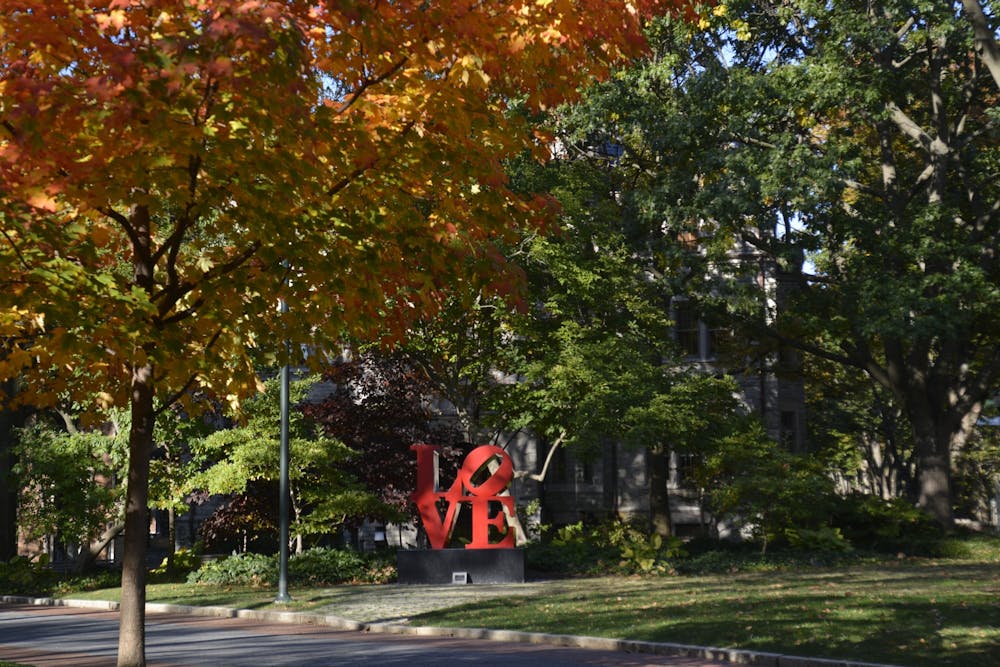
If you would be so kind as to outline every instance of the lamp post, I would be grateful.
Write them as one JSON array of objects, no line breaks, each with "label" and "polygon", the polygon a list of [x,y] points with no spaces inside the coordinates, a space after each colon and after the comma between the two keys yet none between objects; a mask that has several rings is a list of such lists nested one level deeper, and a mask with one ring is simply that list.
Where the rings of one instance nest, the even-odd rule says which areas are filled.
[{"label": "lamp post", "polygon": [[[288,358],[290,350],[287,338],[285,344],[286,358],[280,372],[280,407],[281,423],[280,427],[279,482],[279,569],[278,592],[274,602],[283,603],[291,602],[291,597],[288,593],[289,525],[289,368]],[[283,315],[288,310],[286,302],[282,298],[279,302],[279,310]]]}]

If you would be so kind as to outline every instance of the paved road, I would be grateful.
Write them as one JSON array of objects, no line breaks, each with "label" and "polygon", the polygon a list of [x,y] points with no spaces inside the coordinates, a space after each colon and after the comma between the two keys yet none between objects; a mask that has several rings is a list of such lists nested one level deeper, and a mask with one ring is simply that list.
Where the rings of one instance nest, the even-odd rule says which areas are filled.
[{"label": "paved road", "polygon": [[[147,657],[151,667],[238,667],[376,665],[417,667],[422,665],[533,666],[559,667],[574,665],[710,667],[722,664],[694,658],[680,658],[480,640],[403,636],[359,632],[307,625],[265,623],[235,618],[209,618],[175,614],[147,614]],[[43,667],[101,667],[114,665],[118,630],[118,613],[77,608],[0,605],[0,658]]]}]

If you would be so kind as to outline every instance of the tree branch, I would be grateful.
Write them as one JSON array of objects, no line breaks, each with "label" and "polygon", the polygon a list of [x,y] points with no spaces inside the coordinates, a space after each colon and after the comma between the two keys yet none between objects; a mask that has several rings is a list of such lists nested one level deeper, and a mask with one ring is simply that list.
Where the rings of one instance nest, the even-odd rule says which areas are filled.
[{"label": "tree branch", "polygon": [[[380,161],[377,157],[371,164],[356,169],[336,183],[326,191],[329,196],[336,195],[348,186],[357,178],[374,167]],[[403,126],[399,134],[400,138],[406,135],[415,125],[416,121],[411,121]]]},{"label": "tree branch", "polygon": [[927,152],[931,152],[934,139],[893,102],[886,103],[886,108],[892,121],[902,133],[924,148]]},{"label": "tree branch", "polygon": [[522,479],[526,478],[539,482],[544,482],[550,464],[556,451],[561,445],[567,435],[567,430],[562,430],[560,434],[549,450],[542,468],[541,472],[537,474],[524,471],[519,471],[515,472],[515,478]]},{"label": "tree branch", "polygon": [[125,232],[133,246],[139,245],[139,240],[135,230],[129,219],[109,206],[106,208],[97,208],[98,212],[116,222]]},{"label": "tree branch", "polygon": [[[167,317],[167,312],[184,296],[194,290],[197,286],[226,275],[238,268],[251,258],[261,246],[261,241],[254,241],[244,251],[233,257],[227,262],[215,266],[201,275],[196,281],[186,281],[167,286],[153,297],[153,301],[163,299],[158,308],[158,316],[162,325],[177,321],[184,318],[177,315]],[[185,310],[193,313],[193,306]]]},{"label": "tree branch", "polygon": [[191,375],[185,383],[182,388],[170,395],[168,399],[158,408],[154,409],[153,414],[157,417],[171,407],[186,393],[187,393],[197,380],[197,375]]},{"label": "tree branch", "polygon": [[993,31],[979,1],[980,0],[962,0],[964,11],[973,27],[977,53],[986,66],[997,86],[1000,87],[1000,48],[997,44]]},{"label": "tree branch", "polygon": [[387,70],[380,75],[373,77],[368,77],[362,81],[360,85],[336,111],[337,115],[343,114],[360,99],[369,88],[382,82],[391,77],[401,69],[409,59],[409,56],[404,56]]},{"label": "tree branch", "polygon": [[77,427],[71,415],[63,409],[57,407],[52,409],[62,420],[69,434],[74,435],[79,432]]},{"label": "tree branch", "polygon": [[5,228],[2,232],[24,269],[30,271],[31,267],[26,260],[14,241]]}]

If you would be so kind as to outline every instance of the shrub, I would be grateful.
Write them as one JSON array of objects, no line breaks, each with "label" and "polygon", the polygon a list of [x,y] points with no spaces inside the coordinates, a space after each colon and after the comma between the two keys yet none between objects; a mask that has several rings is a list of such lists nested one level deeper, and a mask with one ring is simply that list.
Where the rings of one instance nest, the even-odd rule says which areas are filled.
[{"label": "shrub", "polygon": [[49,562],[47,554],[42,554],[36,561],[20,556],[16,556],[5,563],[0,563],[0,591],[12,595],[48,595],[53,589],[57,576],[48,566]]},{"label": "shrub", "polygon": [[242,553],[207,563],[197,570],[190,573],[187,579],[188,583],[206,583],[230,585],[253,585],[257,586],[274,585],[278,578],[278,557],[251,553]]},{"label": "shrub", "polygon": [[884,552],[904,552],[911,555],[936,555],[936,550],[944,536],[942,531],[928,514],[902,499],[884,500],[875,496],[860,494],[853,494],[836,500],[832,516],[832,525],[841,530],[843,534],[855,547]]},{"label": "shrub", "polygon": [[630,572],[647,574],[652,573],[667,573],[672,572],[670,561],[685,556],[686,552],[679,538],[672,536],[664,537],[658,534],[651,534],[634,522],[625,522],[617,521],[609,524],[604,528],[609,544],[616,547],[620,550],[619,568],[624,572]]},{"label": "shrub", "polygon": [[605,540],[592,528],[586,528],[582,522],[556,528],[549,526],[540,526],[542,540],[530,543],[526,549],[526,564],[529,569],[547,573],[571,576],[591,575],[605,573],[619,557],[619,551]]},{"label": "shrub", "polygon": [[738,526],[749,528],[760,544],[762,554],[773,540],[778,546],[786,542],[790,531],[801,535],[802,530],[820,531],[828,524],[830,504],[835,501],[832,481],[819,461],[814,458],[791,453],[769,437],[760,423],[751,420],[744,430],[718,441],[716,449],[708,453],[694,471],[695,482],[709,490],[709,508],[717,517],[729,519]]},{"label": "shrub", "polygon": [[167,580],[178,577],[182,579],[201,566],[201,560],[199,554],[192,550],[187,548],[182,548],[175,551],[173,558],[173,562],[172,567],[168,567],[169,557],[164,557],[159,566],[150,571],[151,579],[155,581]]},{"label": "shrub", "polygon": [[672,572],[671,560],[684,556],[684,551],[678,538],[652,535],[637,524],[615,520],[588,527],[581,522],[555,529],[543,526],[543,534],[552,534],[548,539],[527,545],[526,558],[529,569],[552,574],[563,574],[573,576],[603,574],[659,574]]},{"label": "shrub", "polygon": [[813,552],[847,553],[853,550],[851,543],[844,536],[840,528],[832,528],[825,525],[815,529],[799,528],[787,528],[784,532],[785,539],[791,548],[802,551]]},{"label": "shrub", "polygon": [[[394,559],[391,553],[362,554],[352,551],[318,547],[290,556],[288,566],[289,583],[305,586],[345,583],[385,583],[394,579],[396,575]],[[188,576],[188,583],[208,583],[230,585],[275,585],[278,579],[279,567],[278,556],[244,553],[208,563]]]},{"label": "shrub", "polygon": [[289,578],[297,583],[311,585],[349,581],[361,581],[368,566],[362,555],[355,551],[337,550],[321,547],[311,549],[291,557],[289,561]]},{"label": "shrub", "polygon": [[121,587],[121,571],[112,569],[94,572],[82,575],[74,575],[57,583],[53,592],[59,596],[65,596],[77,592],[93,591],[104,589]]}]

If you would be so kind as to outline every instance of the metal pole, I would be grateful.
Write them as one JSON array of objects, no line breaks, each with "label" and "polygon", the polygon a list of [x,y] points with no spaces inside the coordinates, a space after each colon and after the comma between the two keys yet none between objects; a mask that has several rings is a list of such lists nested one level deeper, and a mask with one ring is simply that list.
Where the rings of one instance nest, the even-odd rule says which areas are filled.
[{"label": "metal pole", "polygon": [[[289,368],[287,357],[285,363],[281,368],[280,383],[280,412],[281,416],[280,437],[279,518],[279,569],[278,592],[274,602],[286,603],[292,600],[288,592],[289,527]],[[285,300],[280,300],[280,312],[287,313],[287,307]],[[285,346],[287,355],[290,350],[286,339]]]}]

